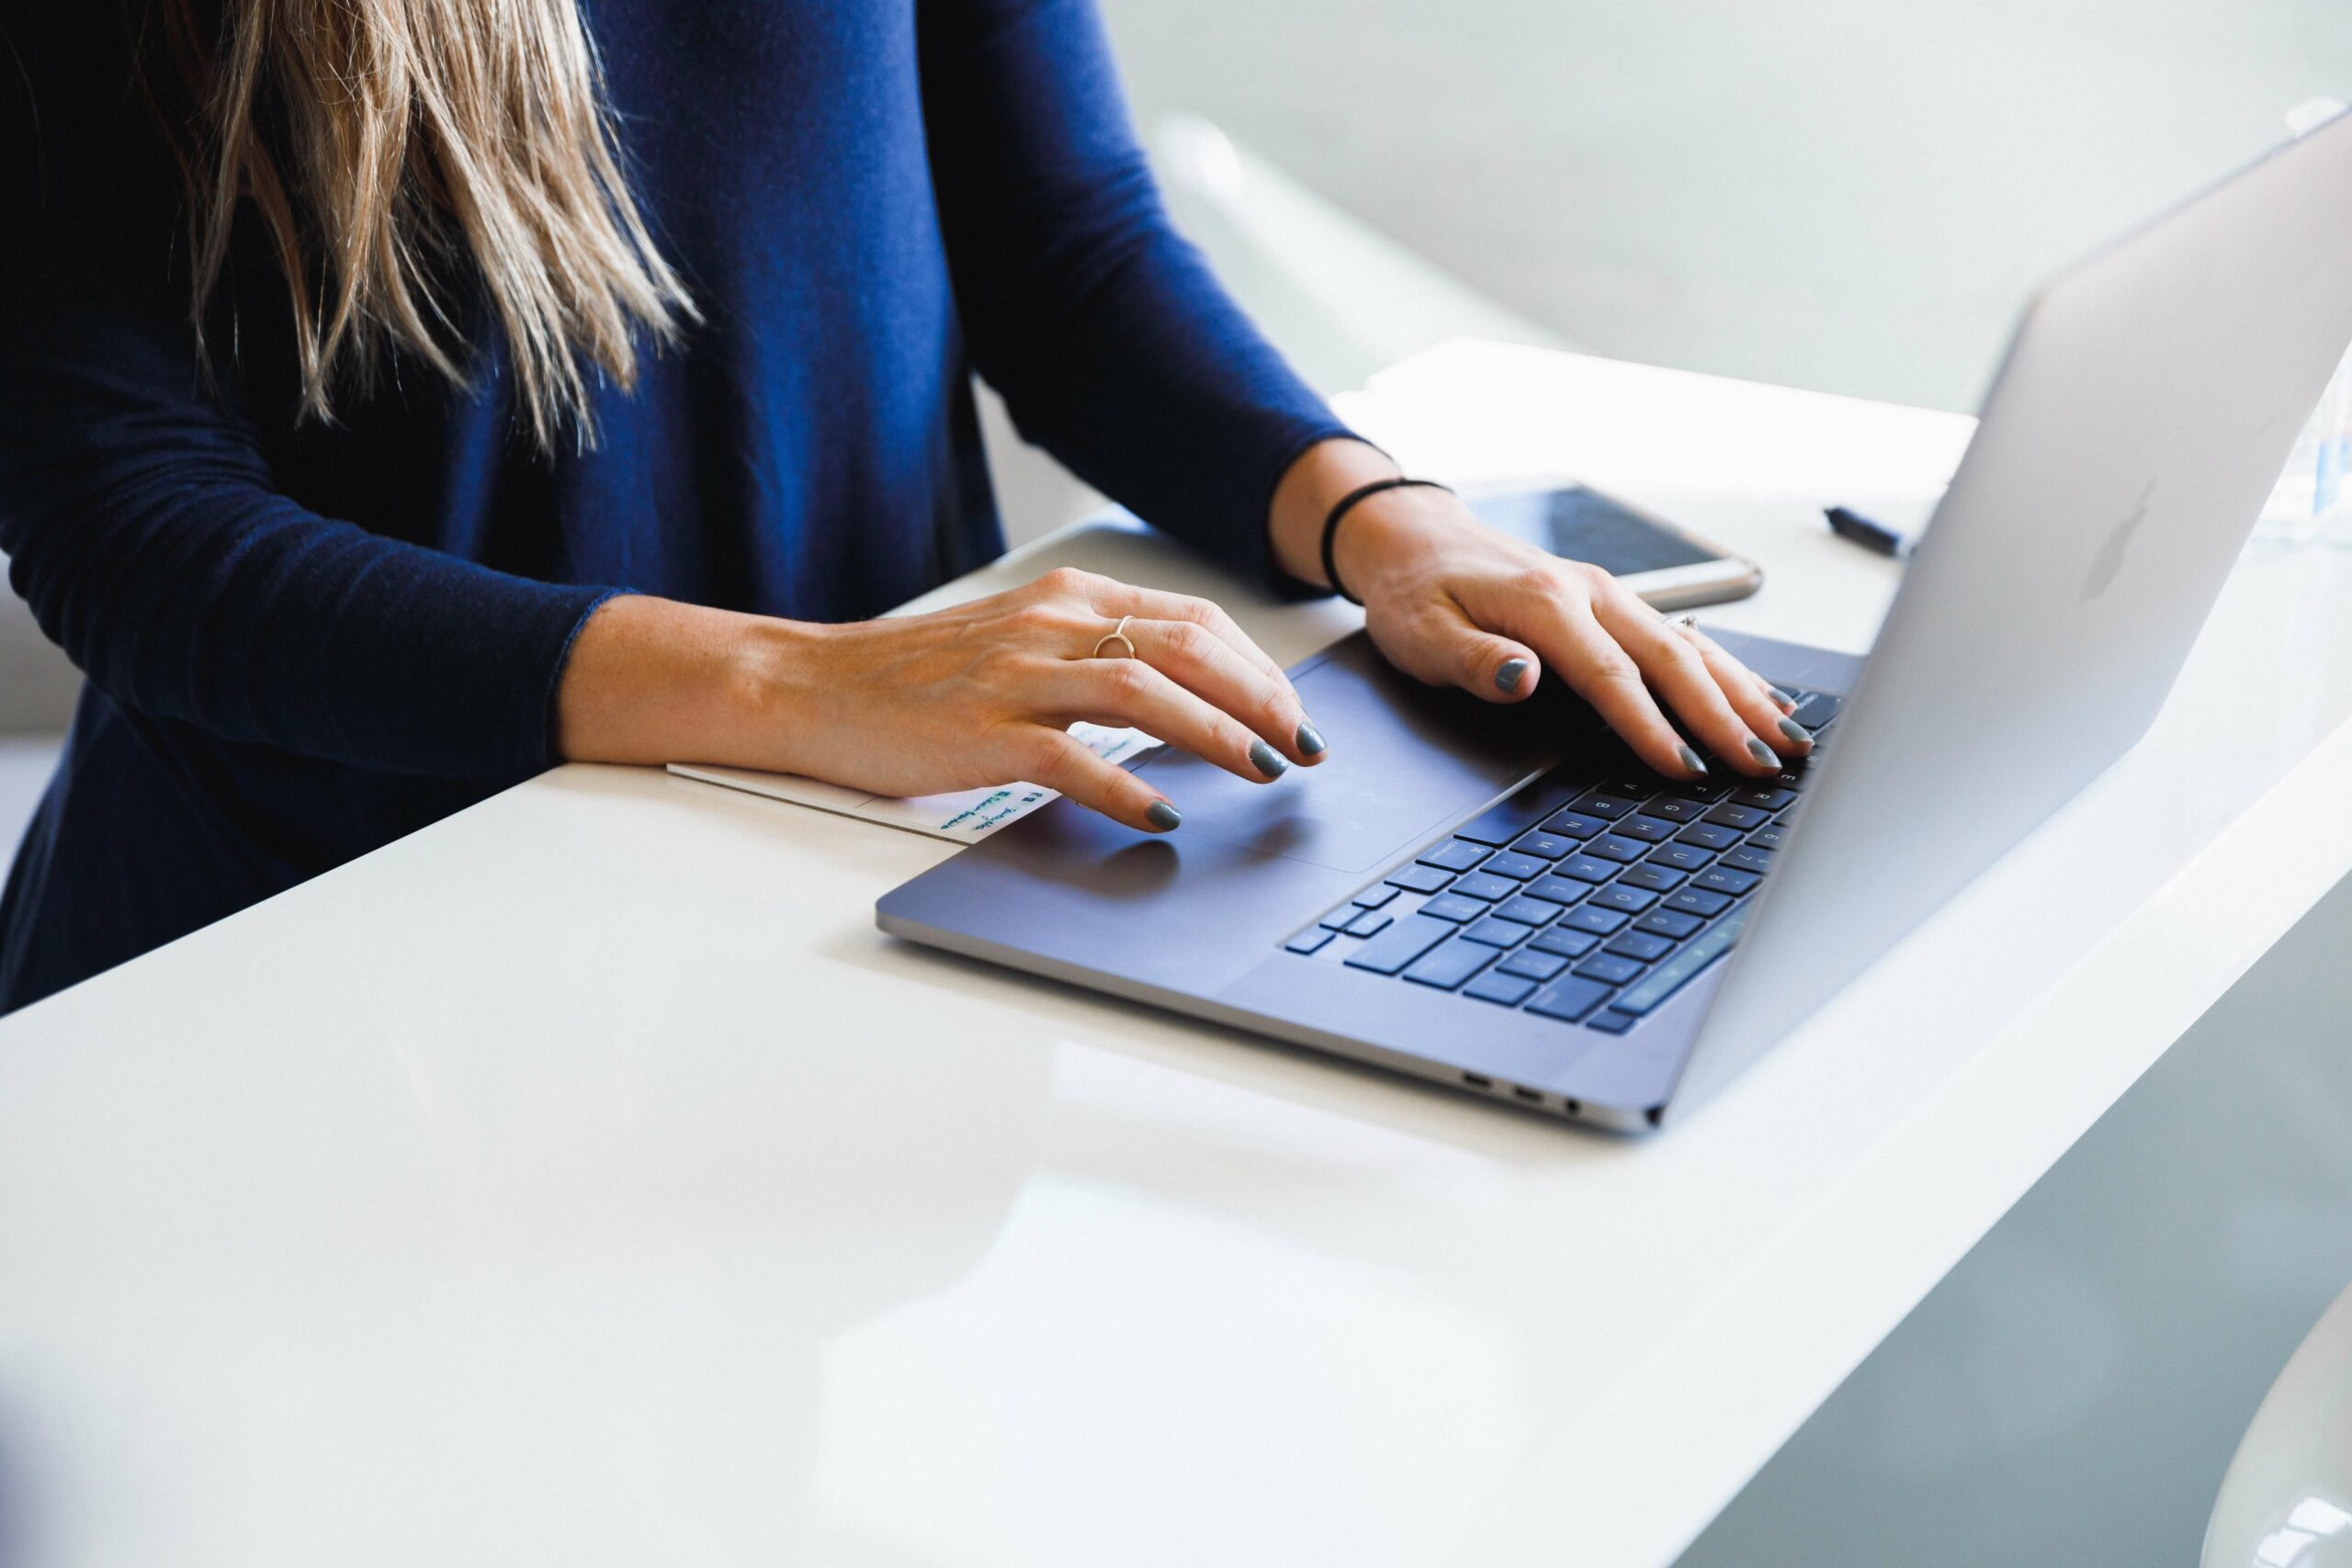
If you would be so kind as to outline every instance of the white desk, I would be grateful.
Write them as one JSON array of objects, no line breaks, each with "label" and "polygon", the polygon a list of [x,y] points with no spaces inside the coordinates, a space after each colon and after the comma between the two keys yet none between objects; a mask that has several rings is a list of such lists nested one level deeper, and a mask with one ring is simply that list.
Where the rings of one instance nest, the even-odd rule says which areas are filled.
[{"label": "white desk", "polygon": [[[935,842],[636,770],[569,767],[0,1024],[0,1508],[39,1564],[1659,1564],[1669,1561],[1956,1258],[2352,860],[2352,562],[2318,551],[2248,558],[2158,729],[2143,747],[1685,1128],[1637,1142],[1581,1132],[881,939],[873,899],[946,852]],[[1893,569],[1826,538],[1814,507],[1928,495],[1965,441],[1966,421],[1564,356],[1455,345],[1391,372],[1349,412],[1414,463],[1467,476],[1564,466],[1668,505],[1765,559],[1773,581],[1724,624],[1861,646]],[[1066,558],[1188,587],[1204,570],[1149,536],[1066,535],[962,586],[976,592]],[[1228,590],[1228,603],[1287,660],[1346,626],[1340,606],[1272,608]]]}]

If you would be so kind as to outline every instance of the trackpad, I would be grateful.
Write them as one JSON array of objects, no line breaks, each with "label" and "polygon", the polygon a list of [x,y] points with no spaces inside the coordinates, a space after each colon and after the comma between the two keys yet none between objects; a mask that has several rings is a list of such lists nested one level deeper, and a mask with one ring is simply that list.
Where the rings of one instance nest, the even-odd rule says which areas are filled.
[{"label": "trackpad", "polygon": [[1137,769],[1183,813],[1182,832],[1348,873],[1367,872],[1568,750],[1583,708],[1539,699],[1510,706],[1485,703],[1460,691],[1430,689],[1390,669],[1360,634],[1293,678],[1306,712],[1331,747],[1326,761],[1311,768],[1295,767],[1271,785],[1250,784],[1184,752],[1162,751]]}]

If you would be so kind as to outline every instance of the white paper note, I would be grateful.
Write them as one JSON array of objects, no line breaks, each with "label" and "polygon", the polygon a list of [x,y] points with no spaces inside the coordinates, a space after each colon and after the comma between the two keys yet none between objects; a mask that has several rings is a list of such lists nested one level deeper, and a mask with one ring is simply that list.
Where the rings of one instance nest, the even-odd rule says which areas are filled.
[{"label": "white paper note", "polygon": [[[698,764],[671,763],[668,771],[679,776],[808,807],[956,842],[973,842],[1057,798],[1056,792],[1025,783],[915,797],[887,797],[795,775]],[[1106,761],[1120,764],[1160,744],[1154,738],[1134,728],[1112,728],[1080,722],[1070,727],[1069,733]]]}]

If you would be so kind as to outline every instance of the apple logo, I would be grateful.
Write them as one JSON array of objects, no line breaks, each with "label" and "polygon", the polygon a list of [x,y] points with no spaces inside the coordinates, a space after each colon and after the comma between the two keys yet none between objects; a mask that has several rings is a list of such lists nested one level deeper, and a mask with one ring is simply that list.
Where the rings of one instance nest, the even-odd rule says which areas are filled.
[{"label": "apple logo", "polygon": [[2153,479],[2143,491],[2133,511],[2110,530],[2094,559],[2079,597],[2080,602],[2087,603],[2102,594],[2110,585],[2120,568],[2134,535],[2144,519],[2157,484]]}]

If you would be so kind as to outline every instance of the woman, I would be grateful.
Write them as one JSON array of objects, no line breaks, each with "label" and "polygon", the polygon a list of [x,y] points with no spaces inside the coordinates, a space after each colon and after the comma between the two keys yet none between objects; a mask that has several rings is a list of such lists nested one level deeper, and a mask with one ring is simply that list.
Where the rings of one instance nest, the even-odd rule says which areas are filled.
[{"label": "woman", "polygon": [[1074,574],[924,618],[865,618],[989,558],[1001,545],[968,388],[974,367],[1002,391],[1025,434],[1155,524],[1290,592],[1351,592],[1385,655],[1415,675],[1509,703],[1565,679],[1663,773],[1703,769],[1658,705],[1733,769],[1761,775],[1810,744],[1767,685],[1605,578],[1487,533],[1441,490],[1393,488],[1360,499],[1325,545],[1334,504],[1396,468],[1341,426],[1253,332],[1168,223],[1127,123],[1103,39],[1087,0],[894,0],[831,6],[628,0],[0,0],[10,61],[0,78],[0,536],[17,589],[89,677],[67,750],[0,901],[0,1010],[24,1004],[391,840],[559,760],[741,763],[899,794],[1035,779],[1145,832],[1178,829],[1182,807],[1066,736],[1073,718],[1135,724],[1259,783],[1320,759],[1325,744],[1278,669],[1212,604]]}]

